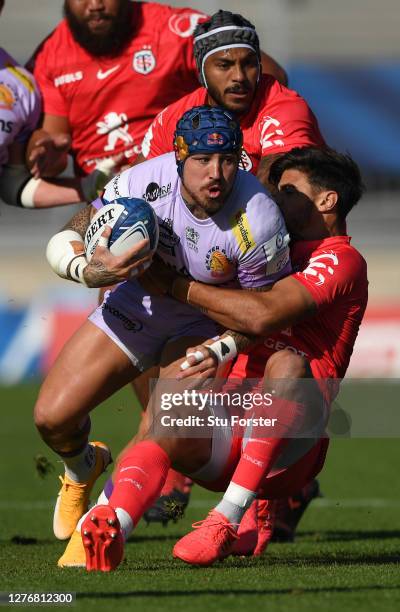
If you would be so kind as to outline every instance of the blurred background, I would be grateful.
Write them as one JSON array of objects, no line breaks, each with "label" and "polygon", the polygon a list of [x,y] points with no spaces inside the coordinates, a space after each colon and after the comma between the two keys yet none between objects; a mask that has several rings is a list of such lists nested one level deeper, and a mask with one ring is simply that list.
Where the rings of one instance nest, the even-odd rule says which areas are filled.
[{"label": "blurred background", "polygon": [[[242,13],[256,25],[263,48],[280,62],[289,74],[289,86],[304,96],[318,117],[322,131],[328,143],[339,150],[350,152],[362,168],[368,192],[349,218],[349,232],[353,237],[353,244],[362,251],[369,265],[370,301],[365,321],[357,342],[349,374],[356,377],[400,377],[400,237],[400,13],[398,0],[294,0],[251,0],[245,4],[236,0],[170,0],[169,4],[194,7],[209,14],[221,8]],[[97,292],[59,279],[52,273],[43,256],[47,239],[76,211],[75,207],[44,211],[12,209],[0,202],[0,383],[9,384],[40,378],[68,336],[95,303]],[[53,29],[61,16],[62,0],[8,0],[0,20],[1,46],[22,63],[26,62],[39,42]]]}]

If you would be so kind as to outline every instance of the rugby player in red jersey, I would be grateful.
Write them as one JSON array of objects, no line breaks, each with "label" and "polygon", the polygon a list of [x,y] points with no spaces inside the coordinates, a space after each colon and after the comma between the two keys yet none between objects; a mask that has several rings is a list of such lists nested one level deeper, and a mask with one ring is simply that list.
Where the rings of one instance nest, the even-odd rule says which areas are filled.
[{"label": "rugby player in red jersey", "polygon": [[[167,105],[198,87],[198,77],[193,54],[192,32],[195,26],[208,17],[197,10],[186,8],[176,8],[151,2],[132,2],[128,0],[64,0],[65,18],[39,47],[34,58],[34,72],[43,96],[44,106],[43,132],[37,132],[31,141],[30,162],[36,175],[54,175],[64,167],[71,138],[71,150],[78,174],[87,174],[96,168],[112,170],[121,165],[131,164],[138,155],[145,132],[154,118]],[[273,59],[263,54],[264,69],[284,80],[286,75]],[[51,135],[70,135],[55,148]]]},{"label": "rugby player in red jersey", "polygon": [[[243,168],[255,174],[269,189],[273,188],[268,181],[269,168],[275,159],[296,146],[325,146],[315,117],[305,101],[294,91],[288,89],[272,76],[261,73],[259,40],[254,26],[241,15],[220,10],[207,21],[198,25],[194,33],[194,54],[203,87],[199,88],[166,108],[155,119],[144,138],[140,160],[152,158],[170,151],[176,122],[182,113],[197,103],[223,106],[239,117],[244,139],[241,162]],[[318,482],[313,482],[302,491],[298,492],[294,501],[296,511],[281,512],[281,524],[285,523],[287,528],[276,534],[279,539],[292,539],[296,525],[308,504],[319,492]],[[163,509],[169,491],[173,490],[177,500],[187,505],[187,488],[183,487],[178,476],[171,472],[160,499],[146,514],[147,521],[168,521]],[[154,370],[135,384],[136,390],[145,406],[149,378],[157,378]]]},{"label": "rugby player in red jersey", "polygon": [[[142,434],[140,440],[123,454],[116,471],[114,489],[107,505],[96,505],[80,522],[87,569],[108,571],[116,568],[123,558],[124,540],[159,493],[171,465],[187,474],[207,489],[226,492],[221,502],[195,530],[180,540],[174,547],[174,556],[188,563],[207,566],[231,554],[261,554],[269,538],[260,528],[256,539],[249,544],[239,530],[246,519],[246,512],[257,511],[258,498],[272,500],[291,495],[311,480],[323,467],[328,441],[323,435],[325,418],[324,407],[336,397],[340,381],[345,375],[366,306],[368,286],[366,264],[359,252],[351,245],[346,230],[346,216],[362,195],[362,183],[358,168],[351,158],[328,149],[300,148],[288,153],[272,164],[270,179],[279,191],[278,201],[293,239],[292,260],[297,271],[274,285],[267,293],[212,287],[180,277],[171,284],[171,276],[163,281],[165,289],[181,301],[207,311],[208,316],[231,330],[208,346],[202,345],[189,350],[184,372],[179,361],[172,364],[166,377],[188,378],[185,383],[215,375],[217,365],[232,357],[254,341],[254,337],[263,337],[264,341],[246,355],[241,355],[232,369],[229,379],[264,376],[264,385],[285,379],[284,389],[277,403],[278,424],[274,437],[256,434],[258,429],[239,435],[228,424],[221,437],[221,428],[216,426],[211,440],[190,435],[183,437],[178,425],[163,428],[163,410],[155,414],[155,427]],[[194,406],[192,412],[187,404],[180,409],[177,404],[171,413],[175,417],[200,414]],[[304,436],[306,420],[317,426],[311,436]],[[301,385],[306,382],[314,390],[311,394]],[[215,414],[210,406],[203,416]],[[159,289],[163,285],[154,270]]]},{"label": "rugby player in red jersey", "polygon": [[259,40],[253,25],[240,15],[220,10],[207,21],[198,25],[194,33],[194,53],[202,86],[163,110],[149,128],[142,145],[142,156],[147,159],[170,151],[176,120],[188,109],[199,104],[206,104],[222,106],[235,113],[240,122],[244,137],[242,160],[243,168],[254,173],[267,187],[269,167],[276,157],[298,146],[323,146],[324,142],[315,117],[303,98],[277,81],[273,76],[261,73]]}]

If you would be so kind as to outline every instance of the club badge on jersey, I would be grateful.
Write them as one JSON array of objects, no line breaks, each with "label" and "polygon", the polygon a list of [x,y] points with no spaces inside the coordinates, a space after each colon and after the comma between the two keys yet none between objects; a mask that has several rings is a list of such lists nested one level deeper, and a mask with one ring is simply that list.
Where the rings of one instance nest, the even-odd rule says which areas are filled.
[{"label": "club badge on jersey", "polygon": [[146,75],[153,71],[156,65],[156,59],[151,49],[145,47],[139,51],[135,52],[133,59],[133,68],[137,73],[141,74]]}]

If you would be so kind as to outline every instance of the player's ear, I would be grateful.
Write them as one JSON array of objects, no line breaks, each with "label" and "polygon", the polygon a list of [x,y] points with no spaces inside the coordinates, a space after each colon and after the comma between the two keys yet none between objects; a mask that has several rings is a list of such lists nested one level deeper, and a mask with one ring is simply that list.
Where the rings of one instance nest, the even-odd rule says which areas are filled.
[{"label": "player's ear", "polygon": [[333,191],[324,191],[319,194],[317,205],[320,212],[325,213],[333,212],[333,210],[337,204],[338,200],[338,196],[337,192]]}]

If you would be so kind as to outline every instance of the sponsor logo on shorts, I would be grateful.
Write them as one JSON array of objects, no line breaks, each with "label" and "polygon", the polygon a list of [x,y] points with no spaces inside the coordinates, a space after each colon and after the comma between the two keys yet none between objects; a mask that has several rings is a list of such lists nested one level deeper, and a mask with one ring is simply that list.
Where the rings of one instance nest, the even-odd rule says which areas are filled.
[{"label": "sponsor logo on shorts", "polygon": [[220,249],[219,245],[210,249],[207,253],[206,258],[206,269],[211,272],[211,276],[215,278],[223,277],[234,271],[234,265],[227,255],[225,249]]},{"label": "sponsor logo on shorts", "polygon": [[60,75],[56,77],[55,76],[54,83],[55,87],[60,87],[61,85],[70,84],[79,81],[83,79],[83,72],[81,71],[76,71],[76,72]]},{"label": "sponsor logo on shorts", "polygon": [[309,357],[308,353],[301,350],[297,347],[287,344],[285,341],[277,339],[273,337],[269,337],[264,340],[264,345],[273,352],[277,352],[283,350],[288,350],[294,353],[304,357]]},{"label": "sponsor logo on shorts", "polygon": [[153,71],[156,65],[156,59],[150,47],[145,47],[134,54],[133,61],[133,69],[137,72],[141,74],[146,75]]},{"label": "sponsor logo on shorts", "polygon": [[185,13],[176,14],[172,15],[169,20],[169,28],[171,32],[182,38],[188,38],[193,35],[194,30],[199,23],[204,20],[207,19],[207,15],[197,13],[183,12]]},{"label": "sponsor logo on shorts", "polygon": [[247,215],[241,208],[230,218],[230,223],[232,230],[232,232],[239,246],[241,253],[244,254],[255,247],[256,245],[254,238],[252,234],[250,226]]},{"label": "sponsor logo on shorts", "polygon": [[167,196],[171,193],[171,182],[167,185],[159,186],[157,183],[153,182],[147,185],[146,191],[142,197],[148,202],[153,202],[157,200],[157,199],[161,199]]},{"label": "sponsor logo on shorts", "polygon": [[159,221],[159,239],[158,248],[159,248],[170,255],[175,256],[175,246],[179,245],[180,240],[179,236],[174,232],[172,219],[168,218]]},{"label": "sponsor logo on shorts", "polygon": [[18,101],[18,96],[17,91],[8,84],[4,83],[5,82],[0,82],[0,109],[4,109],[11,110],[16,102]]},{"label": "sponsor logo on shorts", "polygon": [[122,322],[123,326],[127,331],[131,331],[135,333],[141,331],[144,325],[139,321],[130,319],[116,308],[112,306],[105,302],[102,307],[103,311],[109,312],[113,316],[120,320]]},{"label": "sponsor logo on shorts", "polygon": [[186,227],[185,231],[185,235],[188,248],[193,250],[198,253],[198,248],[197,246],[200,235],[195,229],[190,227]]}]

